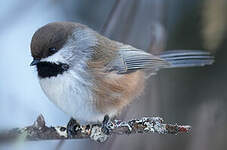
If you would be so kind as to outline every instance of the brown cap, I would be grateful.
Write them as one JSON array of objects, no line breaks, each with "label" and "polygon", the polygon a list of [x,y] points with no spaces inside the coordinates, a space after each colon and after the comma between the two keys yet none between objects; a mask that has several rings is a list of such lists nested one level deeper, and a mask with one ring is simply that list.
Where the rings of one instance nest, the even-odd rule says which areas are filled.
[{"label": "brown cap", "polygon": [[36,31],[32,38],[31,45],[31,53],[34,59],[38,59],[45,58],[51,55],[61,49],[66,42],[69,36],[72,35],[72,30],[76,28],[75,27],[79,25],[71,22],[53,22],[55,23],[50,23],[42,27]]}]

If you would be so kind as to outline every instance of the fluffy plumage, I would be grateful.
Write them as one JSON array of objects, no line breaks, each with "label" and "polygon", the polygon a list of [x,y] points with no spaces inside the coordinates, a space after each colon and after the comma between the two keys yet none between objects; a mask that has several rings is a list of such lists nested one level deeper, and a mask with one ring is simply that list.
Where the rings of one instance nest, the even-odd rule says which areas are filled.
[{"label": "fluffy plumage", "polygon": [[[31,53],[36,62],[41,87],[50,100],[54,102],[59,107],[75,119],[85,121],[102,121],[103,117],[107,114],[111,117],[118,113],[133,100],[142,93],[144,87],[145,75],[144,70],[149,70],[154,73],[160,69],[164,68],[201,66],[213,63],[213,57],[206,52],[198,51],[170,51],[157,56],[153,55],[141,50],[119,42],[111,40],[101,35],[84,25],[68,22],[57,22],[48,24],[36,31],[32,39],[31,46]],[[67,66],[66,69],[62,69],[63,64]],[[49,50],[55,49],[54,53]]]}]

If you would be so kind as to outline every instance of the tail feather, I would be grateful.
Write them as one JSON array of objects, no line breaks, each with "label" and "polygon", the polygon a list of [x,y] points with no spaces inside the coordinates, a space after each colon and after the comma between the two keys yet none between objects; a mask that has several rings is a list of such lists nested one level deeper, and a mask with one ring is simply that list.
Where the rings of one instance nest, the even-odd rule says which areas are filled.
[{"label": "tail feather", "polygon": [[209,65],[213,63],[214,61],[214,56],[213,56],[208,52],[196,50],[173,50],[171,51],[166,51],[161,54],[160,55],[159,57],[165,60],[171,65],[166,68],[170,68],[187,67],[191,67],[200,66]]}]

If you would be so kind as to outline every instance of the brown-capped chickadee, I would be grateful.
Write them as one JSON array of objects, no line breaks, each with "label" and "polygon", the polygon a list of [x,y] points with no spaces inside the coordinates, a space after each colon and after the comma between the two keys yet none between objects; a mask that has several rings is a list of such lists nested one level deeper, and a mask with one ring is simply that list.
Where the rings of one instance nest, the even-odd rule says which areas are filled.
[{"label": "brown-capped chickadee", "polygon": [[119,113],[126,106],[133,100],[140,95],[144,88],[146,72],[154,74],[159,70],[165,68],[187,67],[208,65],[213,63],[214,59],[208,52],[193,50],[182,50],[168,51],[164,52],[159,55],[153,55],[135,47],[111,40],[101,35],[84,25],[78,23],[68,22],[56,22],[45,25],[36,31],[32,38],[31,45],[31,54],[34,59],[30,65],[36,65],[40,84],[47,97],[65,112],[75,119],[82,121],[91,122],[102,121],[105,115],[112,117]]}]

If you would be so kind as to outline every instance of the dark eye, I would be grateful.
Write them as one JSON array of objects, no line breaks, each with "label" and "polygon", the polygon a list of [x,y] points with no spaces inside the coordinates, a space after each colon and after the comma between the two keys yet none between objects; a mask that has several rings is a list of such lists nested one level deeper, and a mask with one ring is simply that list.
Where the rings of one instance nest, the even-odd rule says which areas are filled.
[{"label": "dark eye", "polygon": [[54,53],[58,50],[54,47],[50,47],[52,48],[49,48],[49,51],[52,53]]}]

